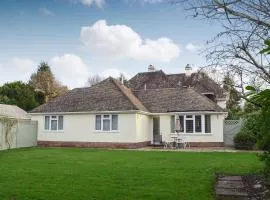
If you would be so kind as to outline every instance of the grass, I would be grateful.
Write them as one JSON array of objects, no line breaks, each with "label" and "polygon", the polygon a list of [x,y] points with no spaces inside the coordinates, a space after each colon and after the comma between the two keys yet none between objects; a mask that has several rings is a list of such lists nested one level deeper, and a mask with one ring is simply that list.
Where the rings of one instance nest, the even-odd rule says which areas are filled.
[{"label": "grass", "polygon": [[262,165],[255,153],[222,153],[216,152],[210,153],[180,152],[155,152],[108,150],[53,148],[31,148],[27,149],[20,149],[8,151],[0,151],[0,200],[79,200],[102,199],[159,199],[204,200],[213,199],[213,187],[215,179],[215,173],[234,174],[259,173],[262,167]]}]

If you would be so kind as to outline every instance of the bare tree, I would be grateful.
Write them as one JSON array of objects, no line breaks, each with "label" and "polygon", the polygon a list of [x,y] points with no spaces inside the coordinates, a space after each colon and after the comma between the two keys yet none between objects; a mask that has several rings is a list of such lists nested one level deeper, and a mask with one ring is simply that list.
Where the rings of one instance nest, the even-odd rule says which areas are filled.
[{"label": "bare tree", "polygon": [[264,41],[269,38],[270,22],[270,0],[172,0],[171,3],[181,3],[187,10],[192,12],[193,17],[207,20],[212,22],[221,24],[223,26],[224,30],[207,42],[208,45],[204,51],[208,62],[207,67],[217,68],[219,71],[230,72],[235,78],[237,87],[243,92],[243,86],[255,80],[262,83],[265,85],[270,85],[270,64],[268,55],[260,54],[260,52],[264,45]]},{"label": "bare tree", "polygon": [[93,75],[89,77],[87,81],[87,86],[91,87],[92,86],[102,81],[103,80],[105,79],[101,76],[99,75]]}]

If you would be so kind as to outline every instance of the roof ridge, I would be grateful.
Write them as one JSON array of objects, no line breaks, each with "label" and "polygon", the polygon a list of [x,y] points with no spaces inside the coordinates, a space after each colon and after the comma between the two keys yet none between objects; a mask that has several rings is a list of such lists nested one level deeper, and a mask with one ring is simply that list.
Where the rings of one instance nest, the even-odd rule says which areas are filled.
[{"label": "roof ridge", "polygon": [[183,87],[169,87],[155,88],[145,89],[147,90],[143,89],[135,89],[130,91],[145,91],[154,90],[158,90],[173,89],[188,89],[193,87],[185,87],[181,86]]},{"label": "roof ridge", "polygon": [[133,93],[131,89],[124,86],[121,85],[123,84],[118,80],[117,80],[113,78],[111,76],[109,80],[113,82],[113,83],[124,95],[132,104],[132,105],[139,110],[140,110],[142,109],[138,107],[132,100],[124,90],[124,88],[122,87],[126,87],[125,88],[126,89],[130,91],[130,95],[131,93],[135,99],[136,97],[136,101],[137,99],[138,101],[143,107],[147,112],[148,110],[143,104]]}]

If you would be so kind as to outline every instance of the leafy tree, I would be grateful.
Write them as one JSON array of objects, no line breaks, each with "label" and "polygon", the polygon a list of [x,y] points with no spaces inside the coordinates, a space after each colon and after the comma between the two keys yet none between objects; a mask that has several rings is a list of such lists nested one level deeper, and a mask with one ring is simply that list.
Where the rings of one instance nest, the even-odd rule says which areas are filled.
[{"label": "leafy tree", "polygon": [[[265,164],[265,174],[268,181],[268,184],[270,184],[270,89],[266,89],[259,91],[255,88],[249,85],[246,89],[250,91],[250,102],[253,102],[255,106],[257,106],[258,110],[260,110],[262,114],[262,124],[260,130],[261,130],[259,135],[257,139],[258,139],[258,143],[259,147],[265,150],[264,154],[260,157],[264,160]],[[260,52],[267,55],[269,55],[270,53],[270,43],[267,39],[265,43],[266,47]]]},{"label": "leafy tree", "polygon": [[239,119],[241,114],[242,109],[241,108],[239,104],[240,104],[241,97],[239,92],[236,90],[234,81],[232,77],[231,77],[229,73],[227,73],[223,81],[223,89],[228,93],[229,99],[226,103],[226,107],[228,111],[228,115],[227,119]]},{"label": "leafy tree", "polygon": [[32,74],[30,79],[29,83],[35,90],[36,91],[40,93],[43,93],[45,97],[45,102],[46,102],[56,97],[57,96],[62,94],[68,91],[68,89],[66,86],[62,86],[56,79],[51,70],[49,65],[45,62],[41,62],[38,67],[37,72]]},{"label": "leafy tree", "polygon": [[17,105],[19,107],[27,111],[31,110],[32,109],[41,104],[43,100],[41,95],[38,99],[38,95],[30,85],[19,81],[16,82],[8,83],[0,87],[0,103],[5,104]]}]

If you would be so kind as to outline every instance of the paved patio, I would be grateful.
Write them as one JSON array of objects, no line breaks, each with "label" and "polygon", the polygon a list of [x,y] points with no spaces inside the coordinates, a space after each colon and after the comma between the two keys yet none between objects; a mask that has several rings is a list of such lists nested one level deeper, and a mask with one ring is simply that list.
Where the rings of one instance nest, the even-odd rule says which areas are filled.
[{"label": "paved patio", "polygon": [[142,148],[134,149],[131,150],[149,151],[165,151],[182,152],[243,152],[256,153],[260,153],[263,151],[253,150],[237,150],[233,148],[225,147],[192,147],[184,149],[175,149],[159,147],[146,147]]}]

